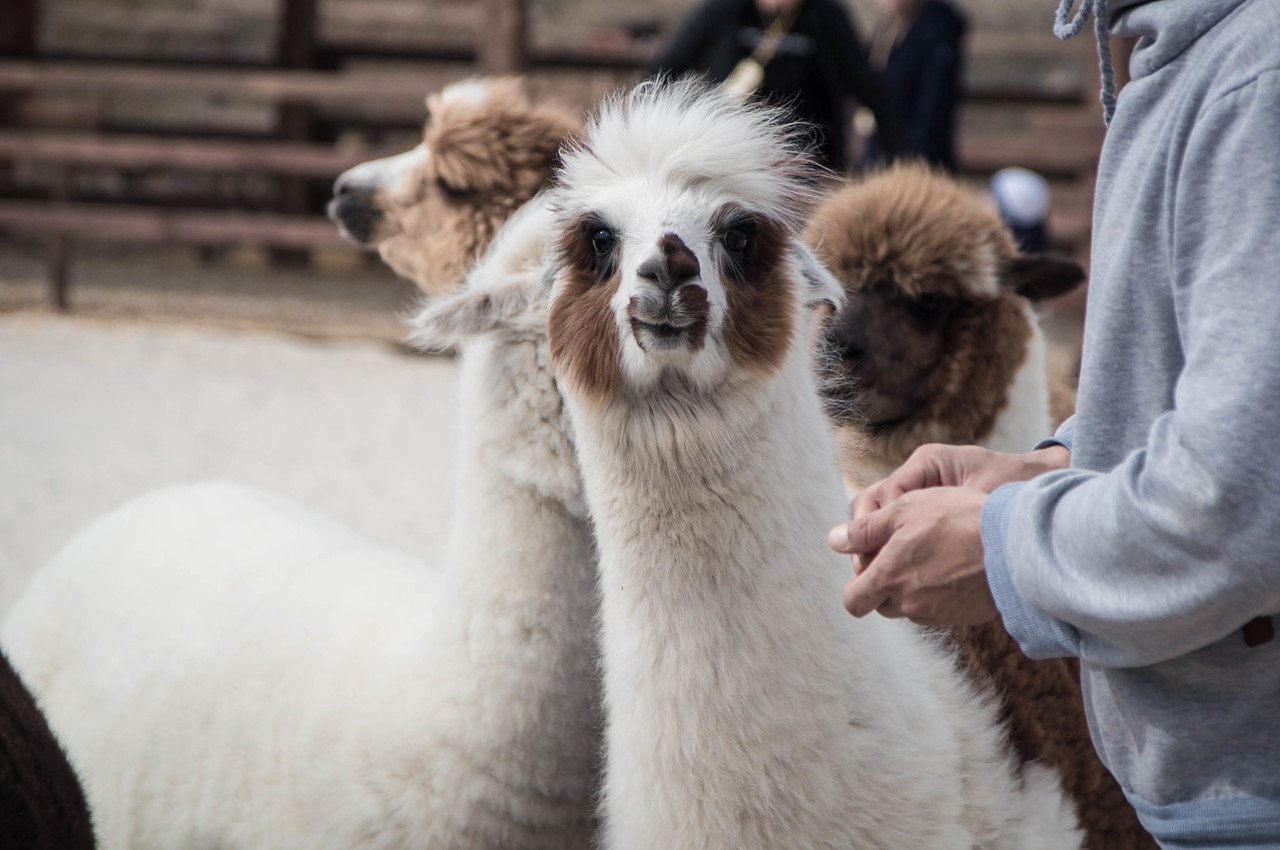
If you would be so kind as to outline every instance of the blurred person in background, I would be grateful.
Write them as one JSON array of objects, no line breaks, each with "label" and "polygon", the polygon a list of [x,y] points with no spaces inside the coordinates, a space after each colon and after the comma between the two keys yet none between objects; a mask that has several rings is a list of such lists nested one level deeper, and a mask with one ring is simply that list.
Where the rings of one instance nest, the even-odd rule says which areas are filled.
[{"label": "blurred person in background", "polygon": [[[901,118],[904,141],[899,154],[919,158],[949,172],[955,172],[955,124],[961,93],[964,37],[969,25],[965,16],[946,0],[881,0],[887,13],[874,32],[871,42],[869,64],[880,75],[893,108]],[[864,135],[871,136],[863,155],[864,164],[869,165],[887,160],[885,138],[878,121],[873,125],[860,115],[859,128]]]},{"label": "blurred person in background", "polygon": [[1048,183],[1039,173],[1020,167],[1007,167],[997,172],[991,179],[989,189],[1001,219],[1010,232],[1020,251],[1024,253],[1045,253],[1049,247],[1048,221],[1051,199]]},{"label": "blurred person in background", "polygon": [[[904,617],[930,625],[974,624],[998,617],[1030,658],[1077,657],[1093,742],[1147,829],[1165,850],[1280,849],[1280,460],[1274,448],[1280,401],[1280,244],[1274,223],[1280,210],[1280,48],[1280,0],[1082,0],[1074,19],[1071,0],[1062,0],[1054,29],[1061,38],[1078,34],[1095,15],[1107,136],[1098,166],[1084,345],[1076,413],[1055,435],[1027,454],[996,454],[973,446],[926,446],[888,478],[864,490],[854,504],[855,520],[832,531],[831,546],[855,558],[844,602],[852,614]],[[1131,78],[1116,99],[1110,49],[1112,36],[1139,39],[1129,62]]]},{"label": "blurred person in background", "polygon": [[789,107],[797,118],[813,125],[817,129],[816,152],[822,164],[840,173],[848,168],[848,97],[854,97],[871,110],[882,131],[882,151],[887,159],[896,156],[902,144],[901,125],[877,76],[868,68],[863,47],[848,9],[837,0],[706,0],[692,12],[650,66],[649,75],[697,72],[745,97],[756,97]]}]

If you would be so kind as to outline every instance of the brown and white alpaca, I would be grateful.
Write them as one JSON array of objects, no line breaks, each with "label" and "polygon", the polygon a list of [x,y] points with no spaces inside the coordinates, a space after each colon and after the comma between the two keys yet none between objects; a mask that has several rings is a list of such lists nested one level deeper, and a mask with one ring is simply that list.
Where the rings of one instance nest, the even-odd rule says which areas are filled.
[{"label": "brown and white alpaca", "polygon": [[15,850],[91,850],[95,845],[92,821],[76,774],[32,696],[4,654],[0,651],[0,847]]},{"label": "brown and white alpaca", "polygon": [[[866,486],[891,471],[925,443],[979,444],[997,451],[1026,451],[1051,432],[1043,343],[1031,302],[1066,292],[1083,280],[1083,270],[1067,260],[1019,255],[996,214],[954,181],[919,165],[898,166],[834,193],[815,213],[806,237],[846,289],[846,301],[827,329],[823,389],[840,447],[843,474],[852,487]],[[999,622],[952,630],[973,673],[995,687],[1019,757],[1055,768],[1076,805],[1089,848],[1108,850],[1155,847],[1114,779],[1097,758],[1088,732],[1077,668],[1065,659],[1033,661],[1024,656]]]},{"label": "brown and white alpaca", "polygon": [[957,183],[918,164],[900,165],[838,190],[819,207],[807,229],[806,241],[846,287],[846,301],[826,333],[829,350],[825,363],[831,414],[839,429],[842,466],[853,486],[864,486],[896,469],[918,446],[928,443],[978,444],[999,451],[1026,451],[1051,432],[1044,340],[1031,304],[1069,292],[1084,280],[1083,268],[1070,260],[1019,254],[997,215]]},{"label": "brown and white alpaca", "polygon": [[511,215],[550,181],[561,145],[581,127],[576,114],[551,104],[531,105],[518,78],[482,78],[455,83],[426,99],[428,114],[421,144],[406,153],[364,163],[344,172],[335,183],[329,214],[349,238],[377,251],[391,268],[431,296],[456,291],[465,274]]},{"label": "brown and white alpaca", "polygon": [[824,548],[825,529],[845,516],[846,501],[812,369],[809,342],[810,302],[839,299],[839,289],[798,239],[813,187],[796,135],[776,110],[734,102],[719,91],[686,82],[646,86],[601,108],[580,146],[569,150],[549,205],[559,219],[548,277],[554,293],[548,325],[553,362],[569,411],[598,544],[607,722],[604,814],[609,848],[1066,848],[1080,846],[1075,820],[1053,774],[1034,765],[1015,772],[993,713],[929,635],[902,621],[850,619],[838,603],[848,564]]},{"label": "brown and white alpaca", "polygon": [[[439,848],[581,850],[596,846],[595,806],[600,740],[592,542],[562,402],[548,365],[545,309],[481,332],[476,313],[443,306],[451,342],[463,341],[458,466],[450,541],[439,569],[365,541],[345,528],[276,497],[227,483],[195,484],[147,494],[109,513],[81,532],[34,579],[4,625],[3,639],[84,774],[105,849],[152,850],[192,846],[299,848]],[[543,223],[517,214],[493,248],[498,267],[539,262]],[[506,308],[514,302],[484,289],[471,297]],[[452,263],[486,239],[448,246]]]}]

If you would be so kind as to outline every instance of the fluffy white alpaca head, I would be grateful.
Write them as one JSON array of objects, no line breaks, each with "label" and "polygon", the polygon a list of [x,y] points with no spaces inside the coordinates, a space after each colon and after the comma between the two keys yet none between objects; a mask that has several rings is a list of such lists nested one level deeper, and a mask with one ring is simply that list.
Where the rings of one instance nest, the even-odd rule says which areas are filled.
[{"label": "fluffy white alpaca head", "polygon": [[583,396],[605,398],[620,390],[641,391],[666,378],[677,378],[694,389],[709,390],[740,373],[772,374],[785,359],[805,304],[818,300],[838,301],[841,290],[797,238],[816,194],[816,173],[801,144],[803,128],[788,122],[781,110],[757,104],[743,104],[698,81],[648,83],[605,104],[589,123],[582,141],[562,154],[563,165],[550,199],[558,218],[551,247],[555,295],[550,315],[551,351],[558,370]]}]

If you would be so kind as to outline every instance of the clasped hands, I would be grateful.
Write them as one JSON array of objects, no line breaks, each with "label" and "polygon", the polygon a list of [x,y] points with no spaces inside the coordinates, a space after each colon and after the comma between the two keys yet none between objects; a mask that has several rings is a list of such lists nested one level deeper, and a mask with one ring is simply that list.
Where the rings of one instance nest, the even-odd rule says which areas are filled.
[{"label": "clasped hands", "polygon": [[990,492],[1003,484],[1027,479],[1069,465],[1070,453],[1059,444],[1025,454],[999,453],[973,446],[926,445],[920,448],[894,474],[862,491],[854,500],[851,522],[831,529],[827,543],[836,551],[851,555],[854,574],[844,588],[844,606],[857,618],[875,611],[886,617],[904,617],[922,625],[976,625],[999,615],[986,580],[980,525],[982,509]]}]

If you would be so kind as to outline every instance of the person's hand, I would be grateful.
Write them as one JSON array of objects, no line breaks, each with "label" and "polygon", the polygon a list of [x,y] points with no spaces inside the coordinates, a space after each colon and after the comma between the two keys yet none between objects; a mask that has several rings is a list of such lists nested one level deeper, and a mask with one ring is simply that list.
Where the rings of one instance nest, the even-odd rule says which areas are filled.
[{"label": "person's hand", "polygon": [[1061,444],[1022,454],[995,452],[975,446],[959,446],[931,444],[918,448],[905,463],[889,476],[865,489],[854,500],[852,513],[855,520],[890,504],[906,493],[933,487],[968,487],[989,493],[1005,483],[1030,479],[1045,472],[1068,467],[1071,455]]},{"label": "person's hand", "polygon": [[887,617],[904,617],[923,625],[976,625],[999,615],[986,580],[980,531],[980,516],[988,494],[974,488],[934,487],[906,493],[886,506],[831,530],[828,541],[832,549],[858,557],[865,566],[844,587],[844,606],[857,618],[876,611]]}]

